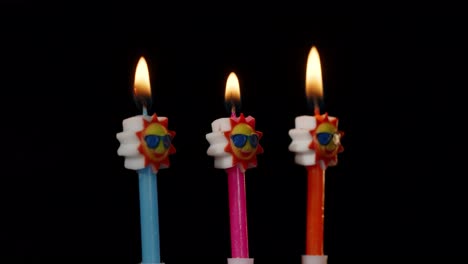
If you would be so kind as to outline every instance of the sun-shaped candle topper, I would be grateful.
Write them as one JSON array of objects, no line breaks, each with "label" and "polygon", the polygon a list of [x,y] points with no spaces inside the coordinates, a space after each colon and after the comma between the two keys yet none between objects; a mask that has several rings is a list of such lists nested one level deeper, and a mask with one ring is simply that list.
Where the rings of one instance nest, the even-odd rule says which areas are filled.
[{"label": "sun-shaped candle topper", "polygon": [[259,142],[263,134],[261,131],[255,131],[255,119],[249,116],[246,119],[242,113],[239,118],[231,117],[230,120],[232,130],[224,132],[225,137],[229,142],[225,148],[226,152],[232,153],[233,161],[233,165],[239,164],[243,172],[249,168],[257,166],[257,154],[263,153],[263,149]]},{"label": "sun-shaped candle topper", "polygon": [[148,69],[146,61],[142,56],[136,68],[134,89],[135,91],[135,99],[138,106],[143,108],[144,114],[128,118],[123,121],[123,132],[117,133],[117,138],[121,144],[118,150],[118,155],[125,156],[125,161],[124,166],[129,169],[139,170],[149,166],[155,174],[159,169],[168,168],[170,164],[168,156],[176,152],[171,140],[175,137],[175,132],[168,129],[168,118],[164,117],[158,117],[155,113],[151,116],[147,115],[147,107],[151,102],[151,94]]},{"label": "sun-shaped candle topper", "polygon": [[338,119],[333,117],[329,118],[327,113],[320,116],[316,116],[317,122],[316,129],[310,131],[311,135],[313,136],[313,140],[310,144],[309,148],[316,150],[316,160],[322,162],[321,167],[325,168],[329,166],[333,166],[337,164],[337,154],[343,152],[344,149],[341,143],[341,137],[344,136],[344,132],[338,130]]},{"label": "sun-shaped candle topper", "polygon": [[298,165],[310,166],[319,164],[322,169],[325,169],[329,166],[335,166],[337,163],[337,154],[343,152],[344,149],[341,143],[341,138],[345,134],[337,129],[338,121],[337,117],[331,117],[326,113],[322,115],[308,116],[300,116],[295,119],[295,129],[291,129],[289,133],[292,139],[289,149],[291,151],[296,152],[295,161]]},{"label": "sun-shaped candle topper", "polygon": [[[262,137],[263,133],[255,130],[255,119],[251,116],[245,117],[242,113],[237,118],[235,114],[235,107],[233,106],[233,111],[230,118],[220,118],[212,122],[212,132],[206,135],[206,137],[211,146],[207,149],[207,154],[215,157],[215,168],[224,169],[230,168],[238,165],[243,173],[249,168],[257,167],[257,154],[263,153],[263,149],[259,142]],[[228,95],[230,93],[229,89],[233,86],[235,86],[238,94],[239,84],[234,73],[228,78],[226,90]],[[230,96],[226,96],[227,101],[231,99]],[[231,82],[235,82],[235,85],[231,85]]]},{"label": "sun-shaped candle topper", "polygon": [[154,173],[160,169],[167,168],[170,166],[169,155],[175,153],[175,149],[172,144],[172,140],[175,135],[174,131],[168,130],[168,119],[165,117],[157,117],[155,113],[153,116],[137,116],[125,119],[123,123],[124,131],[119,133],[117,136],[121,144],[118,150],[118,155],[125,156],[125,161],[124,166],[129,169],[138,170],[146,167],[150,165]]},{"label": "sun-shaped candle topper", "polygon": [[135,134],[140,138],[141,143],[138,149],[145,157],[145,166],[150,165],[152,166],[153,171],[157,172],[161,168],[168,168],[170,164],[168,157],[168,155],[175,153],[175,149],[171,142],[173,137],[175,136],[175,132],[168,129],[168,119],[166,118],[159,119],[154,113],[150,121],[143,119],[144,125],[144,129]]}]

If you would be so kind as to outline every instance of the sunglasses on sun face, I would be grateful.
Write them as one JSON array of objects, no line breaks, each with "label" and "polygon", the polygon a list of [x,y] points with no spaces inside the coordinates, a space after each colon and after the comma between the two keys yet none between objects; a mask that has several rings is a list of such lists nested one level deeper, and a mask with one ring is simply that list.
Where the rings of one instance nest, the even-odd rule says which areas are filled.
[{"label": "sunglasses on sun face", "polygon": [[330,143],[332,139],[333,139],[335,143],[338,143],[339,138],[339,134],[338,133],[334,133],[320,132],[322,133],[317,133],[316,135],[318,142],[322,145],[326,145]]},{"label": "sunglasses on sun face", "polygon": [[146,135],[144,138],[146,143],[149,148],[154,148],[158,147],[159,144],[162,140],[164,148],[168,149],[170,146],[171,142],[171,138],[169,134],[161,136],[157,135]]},{"label": "sunglasses on sun face", "polygon": [[258,144],[258,141],[259,139],[257,134],[246,135],[242,134],[234,134],[236,135],[231,135],[231,139],[234,145],[238,148],[242,148],[247,143],[247,139],[250,142],[251,146],[255,148]]}]

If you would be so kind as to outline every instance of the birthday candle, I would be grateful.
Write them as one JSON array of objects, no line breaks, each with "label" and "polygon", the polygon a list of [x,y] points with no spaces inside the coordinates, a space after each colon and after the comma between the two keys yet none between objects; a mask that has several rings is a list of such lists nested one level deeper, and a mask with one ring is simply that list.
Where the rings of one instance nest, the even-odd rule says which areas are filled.
[{"label": "birthday candle", "polygon": [[329,166],[333,166],[337,164],[337,154],[343,151],[340,138],[344,135],[342,131],[338,131],[338,119],[334,117],[328,116],[328,113],[320,114],[319,101],[323,96],[323,86],[321,72],[320,58],[316,47],[312,47],[308,57],[306,76],[306,90],[307,98],[313,102],[314,108],[314,116],[307,115],[296,117],[295,122],[295,129],[290,129],[289,134],[292,139],[289,150],[295,153],[295,162],[306,167],[308,174],[308,178],[306,234],[306,251],[302,258],[302,264],[327,264],[327,257],[324,253],[323,246],[324,200],[325,169]]},{"label": "birthday candle", "polygon": [[128,118],[123,121],[123,132],[117,133],[117,138],[120,142],[120,146],[117,152],[119,156],[124,156],[125,160],[124,164],[125,168],[138,171],[139,180],[140,204],[141,239],[142,245],[142,264],[154,264],[160,263],[159,223],[158,208],[157,181],[157,173],[159,169],[168,168],[170,164],[168,155],[175,153],[175,149],[172,144],[172,140],[176,132],[168,130],[168,119],[165,117],[157,117],[155,113],[151,116],[148,115],[148,108],[151,102],[151,92],[149,76],[146,60],[141,56],[136,68],[134,85],[135,99],[137,106],[142,108],[142,115],[140,115]]},{"label": "birthday candle", "polygon": [[256,155],[264,152],[260,145],[259,141],[263,134],[259,131],[255,131],[255,120],[252,116],[244,117],[242,112],[238,118],[236,114],[236,105],[238,106],[240,102],[240,95],[239,82],[235,73],[230,73],[226,82],[225,100],[231,111],[231,118],[219,118],[212,123],[212,132],[206,135],[206,138],[210,144],[206,154],[215,157],[214,166],[220,169],[225,169],[228,179],[228,188],[230,219],[231,250],[232,256],[228,260],[229,264],[253,264],[253,258],[249,258],[248,245],[248,238],[245,185],[245,171],[249,168],[257,167],[257,162]]}]

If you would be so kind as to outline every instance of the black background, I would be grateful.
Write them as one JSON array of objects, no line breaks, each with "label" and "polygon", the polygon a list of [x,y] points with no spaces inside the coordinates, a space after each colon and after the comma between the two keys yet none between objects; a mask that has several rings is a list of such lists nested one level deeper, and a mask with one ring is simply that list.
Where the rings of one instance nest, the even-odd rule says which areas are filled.
[{"label": "black background", "polygon": [[151,112],[169,118],[169,128],[177,133],[173,143],[178,152],[170,157],[171,167],[158,173],[161,258],[164,263],[224,263],[230,255],[229,226],[226,173],[213,167],[213,158],[205,155],[209,145],[205,138],[215,119],[228,116],[224,103],[225,79],[234,70],[240,79],[243,114],[256,117],[256,129],[265,133],[260,143],[266,151],[258,157],[258,167],[247,171],[246,178],[250,256],[258,263],[300,263],[300,256],[304,254],[305,224],[306,170],[294,162],[294,154],[287,150],[295,116],[311,114],[305,98],[305,70],[307,55],[312,45],[317,45],[321,58],[324,83],[324,111],[340,119],[339,128],[346,133],[342,141],[345,149],[339,156],[338,165],[326,171],[325,248],[330,264],[369,259],[375,263],[391,257],[415,257],[416,262],[426,257],[464,255],[466,234],[464,169],[455,169],[454,164],[462,162],[457,141],[464,141],[459,122],[452,113],[463,108],[448,90],[450,80],[438,81],[436,73],[451,72],[450,65],[438,61],[453,46],[445,45],[449,37],[436,22],[410,24],[391,18],[381,25],[374,20],[360,21],[354,16],[276,15],[244,15],[216,12],[210,15],[182,14],[172,15],[143,6],[115,13],[84,12],[70,8],[42,10],[23,5],[2,9],[1,84],[2,88],[2,137],[6,145],[2,167],[3,223],[4,256],[18,263],[64,261],[135,263],[141,262],[137,173],[123,167],[124,158],[118,156],[116,134],[122,130],[122,120],[140,114],[132,98],[132,86],[135,65],[140,56],[146,56],[149,66],[153,98]]}]

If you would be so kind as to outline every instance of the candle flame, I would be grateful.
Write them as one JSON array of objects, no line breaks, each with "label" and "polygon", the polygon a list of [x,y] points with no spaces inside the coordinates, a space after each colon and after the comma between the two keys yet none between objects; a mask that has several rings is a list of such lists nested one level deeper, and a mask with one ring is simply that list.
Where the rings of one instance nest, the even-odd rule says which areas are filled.
[{"label": "candle flame", "polygon": [[148,66],[146,61],[144,57],[142,56],[139,60],[135,71],[134,88],[134,92],[137,97],[150,98],[151,96],[151,91],[149,73]]},{"label": "candle flame", "polygon": [[239,81],[236,74],[233,72],[231,72],[228,77],[226,82],[225,97],[225,102],[231,107],[231,111],[235,113],[235,106],[239,104],[240,104],[240,88]]},{"label": "candle flame", "polygon": [[307,63],[306,78],[306,95],[309,100],[313,99],[315,103],[318,99],[323,97],[323,88],[322,75],[320,59],[319,54],[317,49],[314,45],[310,51],[308,57]]}]

